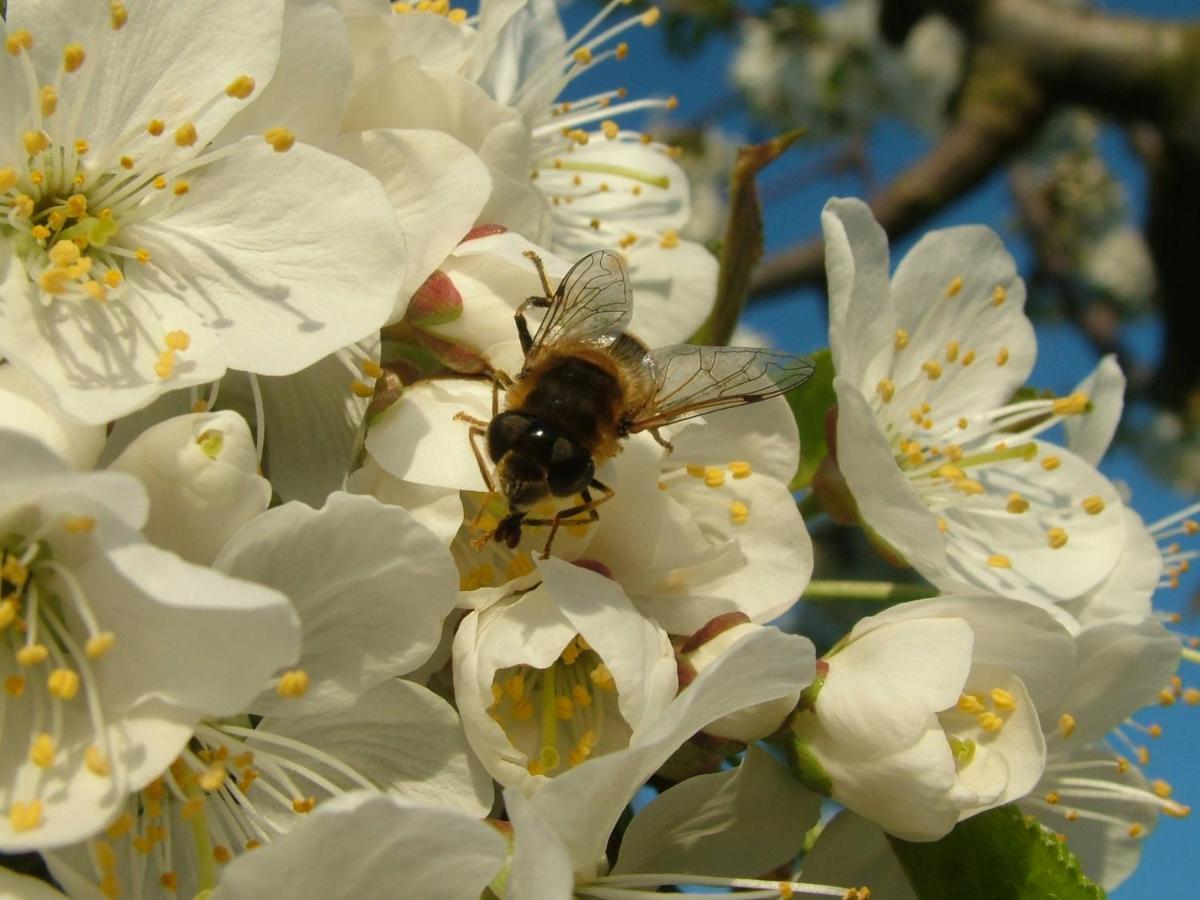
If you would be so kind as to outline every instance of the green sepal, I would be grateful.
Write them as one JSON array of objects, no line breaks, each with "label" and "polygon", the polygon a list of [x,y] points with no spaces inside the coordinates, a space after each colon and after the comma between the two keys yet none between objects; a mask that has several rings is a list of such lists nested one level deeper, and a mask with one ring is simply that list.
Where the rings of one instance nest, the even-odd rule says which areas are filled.
[{"label": "green sepal", "polygon": [[937,841],[924,843],[910,842],[889,836],[889,840],[911,885],[919,900],[1045,900],[1104,900],[1106,892],[1083,874],[1077,859],[1057,837],[1011,804],[982,813],[959,823],[948,835]]},{"label": "green sepal", "polygon": [[[833,785],[832,778],[806,744],[793,733],[788,733],[784,744],[788,765],[793,777],[807,788],[824,797],[831,797]],[[802,712],[797,715],[811,714]]]}]

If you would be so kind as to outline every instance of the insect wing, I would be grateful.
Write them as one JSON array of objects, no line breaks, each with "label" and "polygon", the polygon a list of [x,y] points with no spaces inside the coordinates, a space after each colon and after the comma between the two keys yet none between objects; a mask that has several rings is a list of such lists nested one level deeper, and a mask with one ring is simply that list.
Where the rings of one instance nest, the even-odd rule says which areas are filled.
[{"label": "insect wing", "polygon": [[533,350],[567,340],[583,340],[621,333],[630,322],[632,315],[632,298],[627,272],[622,258],[616,253],[606,250],[592,253],[575,263],[561,281],[533,340]]},{"label": "insect wing", "polygon": [[714,411],[761,401],[787,392],[805,382],[813,372],[813,364],[808,358],[761,349],[686,345],[682,344],[655,349],[650,355],[657,385],[653,404],[644,417],[632,423],[631,432],[660,427],[669,423]]}]

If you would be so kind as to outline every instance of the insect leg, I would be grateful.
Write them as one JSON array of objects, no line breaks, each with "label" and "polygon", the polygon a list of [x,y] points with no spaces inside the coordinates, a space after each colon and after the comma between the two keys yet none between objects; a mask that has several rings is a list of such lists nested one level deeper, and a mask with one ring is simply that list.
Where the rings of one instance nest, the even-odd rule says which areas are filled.
[{"label": "insect leg", "polygon": [[529,297],[520,304],[514,314],[516,326],[523,353],[527,356],[533,347],[533,340],[525,315],[526,308],[530,306],[541,308],[548,308],[550,304],[550,299],[542,297]]},{"label": "insect leg", "polygon": [[[560,525],[586,524],[597,521],[599,517],[596,507],[611,499],[616,494],[613,490],[596,479],[592,479],[589,485],[603,492],[604,496],[593,499],[587,487],[580,492],[583,503],[558,511],[552,519],[525,519],[524,525],[550,525],[550,532],[543,550],[542,559],[548,558],[551,545]],[[586,512],[587,518],[574,519],[570,518]]]},{"label": "insect leg", "polygon": [[486,435],[485,427],[487,423],[482,423],[477,420],[467,418],[461,414],[464,420],[472,422],[472,426],[469,430],[469,440],[481,474],[487,486],[490,495],[497,493],[493,477],[476,440]]},{"label": "insect leg", "polygon": [[536,268],[543,287],[546,301],[552,300],[554,292],[551,288],[541,259],[534,251],[528,250],[523,252],[524,256],[532,261]]},{"label": "insect leg", "polygon": [[651,427],[648,430],[654,440],[663,447],[664,447],[668,456],[673,450],[673,445],[667,440],[663,438],[658,428]]}]

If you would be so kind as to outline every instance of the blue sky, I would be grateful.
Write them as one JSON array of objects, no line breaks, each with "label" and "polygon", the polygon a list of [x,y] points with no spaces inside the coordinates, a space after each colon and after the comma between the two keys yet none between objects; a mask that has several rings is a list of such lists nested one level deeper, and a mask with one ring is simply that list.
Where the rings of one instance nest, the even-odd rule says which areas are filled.
[{"label": "blue sky", "polygon": [[[732,45],[727,39],[712,39],[698,56],[683,60],[665,55],[660,29],[637,29],[628,36],[632,51],[627,62],[607,64],[571,87],[567,98],[622,84],[635,96],[675,94],[681,101],[673,119],[686,123],[729,92],[727,73]],[[1190,895],[1195,881],[1189,865],[1200,843],[1200,818],[1182,820],[1160,819],[1158,830],[1146,843],[1142,864],[1134,877],[1113,895],[1119,900],[1153,896]],[[1142,723],[1161,722],[1165,735],[1153,743],[1149,775],[1171,781],[1181,802],[1200,803],[1200,767],[1196,766],[1193,748],[1200,747],[1200,709],[1181,707],[1151,710],[1137,717]],[[823,297],[808,290],[750,310],[746,319],[782,348],[805,353],[826,344]],[[765,220],[768,251],[781,249],[818,232],[820,207],[831,196],[861,196],[865,190],[856,177],[840,175],[767,206]],[[1068,326],[1049,324],[1038,328],[1040,357],[1031,382],[1065,393],[1095,365],[1095,357],[1088,345]],[[1111,479],[1125,481],[1133,491],[1132,505],[1149,523],[1196,500],[1151,477],[1132,453],[1118,449],[1100,466]],[[998,230],[1022,266],[1029,260],[1010,227],[1012,213],[1002,175],[979,187],[952,209],[939,216],[931,228],[964,223],[985,223]],[[917,158],[927,145],[926,140],[898,125],[883,125],[871,142],[871,158],[880,184]],[[1145,200],[1144,178],[1117,130],[1109,128],[1103,139],[1104,153],[1129,190],[1134,208],[1140,216]],[[1113,0],[1099,5],[1110,11],[1162,17],[1196,17],[1200,10],[1197,0]],[[1188,634],[1200,633],[1200,623],[1187,602],[1200,588],[1200,575],[1193,572],[1177,592],[1160,592],[1155,604],[1161,609],[1180,611],[1185,616],[1177,628]],[[1136,355],[1153,362],[1159,347],[1159,327],[1149,318],[1129,330]],[[594,3],[578,0],[563,12],[572,32],[596,10]],[[828,153],[829,147],[799,147],[790,163],[794,167]],[[753,127],[743,117],[725,117],[718,122],[732,132]],[[1186,684],[1200,684],[1198,669],[1185,663],[1181,673]],[[893,265],[911,243],[911,239],[893,248]]]}]

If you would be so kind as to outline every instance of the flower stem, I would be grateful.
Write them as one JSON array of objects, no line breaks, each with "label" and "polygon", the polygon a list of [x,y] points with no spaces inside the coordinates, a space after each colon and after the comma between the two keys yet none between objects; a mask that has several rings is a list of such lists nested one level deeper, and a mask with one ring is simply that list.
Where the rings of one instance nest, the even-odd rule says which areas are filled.
[{"label": "flower stem", "polygon": [[810,582],[803,595],[804,600],[863,600],[872,602],[891,603],[920,599],[938,595],[938,590],[930,585],[882,581],[826,580],[815,579]]}]

